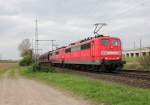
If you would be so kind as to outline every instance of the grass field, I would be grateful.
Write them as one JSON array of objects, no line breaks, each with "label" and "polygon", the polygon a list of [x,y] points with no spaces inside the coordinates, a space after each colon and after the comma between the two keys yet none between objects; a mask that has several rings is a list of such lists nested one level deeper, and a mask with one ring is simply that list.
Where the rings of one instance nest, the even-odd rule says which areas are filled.
[{"label": "grass field", "polygon": [[143,89],[130,87],[112,83],[110,82],[95,80],[93,80],[89,78],[83,76],[79,76],[71,74],[60,73],[58,72],[54,73],[38,72],[34,72],[29,69],[25,68],[21,68],[21,74],[29,78],[42,81],[46,83],[54,86],[65,90],[66,91],[76,95],[76,96],[80,96],[85,98],[86,99],[90,100],[98,105],[101,103],[105,103],[105,105],[150,105],[150,90],[148,89]]}]

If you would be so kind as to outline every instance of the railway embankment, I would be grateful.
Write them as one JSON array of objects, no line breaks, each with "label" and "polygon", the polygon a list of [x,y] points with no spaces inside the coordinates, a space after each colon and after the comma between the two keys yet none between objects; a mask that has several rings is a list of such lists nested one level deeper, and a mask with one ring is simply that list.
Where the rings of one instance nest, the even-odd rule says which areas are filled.
[{"label": "railway embankment", "polygon": [[133,70],[146,71],[150,71],[150,56],[147,56],[143,57],[131,57],[133,58],[129,57],[124,58],[124,59],[126,62],[125,66],[124,64],[124,69],[129,70]]}]

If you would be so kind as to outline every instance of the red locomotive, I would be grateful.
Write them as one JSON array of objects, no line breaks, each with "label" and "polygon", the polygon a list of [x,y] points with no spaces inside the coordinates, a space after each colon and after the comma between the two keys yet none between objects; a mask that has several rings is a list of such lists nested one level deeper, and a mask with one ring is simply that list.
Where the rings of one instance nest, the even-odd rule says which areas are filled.
[{"label": "red locomotive", "polygon": [[44,54],[39,57],[39,63],[48,63],[52,64],[56,66],[70,67],[79,68],[91,68],[95,70],[103,70],[111,72],[121,70],[122,66],[123,68],[124,61],[122,61],[122,49],[121,40],[118,38],[100,35],[94,37],[85,39],[75,43],[71,43],[70,45],[63,47],[57,49],[53,51],[50,51]]}]

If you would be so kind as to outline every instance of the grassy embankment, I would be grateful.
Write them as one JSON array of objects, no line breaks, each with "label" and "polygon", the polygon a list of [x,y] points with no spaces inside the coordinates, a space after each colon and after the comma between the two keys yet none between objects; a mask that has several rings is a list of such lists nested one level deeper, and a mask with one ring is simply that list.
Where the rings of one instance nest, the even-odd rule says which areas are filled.
[{"label": "grassy embankment", "polygon": [[123,86],[118,84],[114,84],[109,82],[96,80],[93,80],[89,78],[83,76],[79,76],[71,74],[60,73],[58,72],[54,73],[38,72],[33,72],[33,71],[26,68],[20,68],[22,69],[21,72],[22,75],[32,79],[38,80],[42,81],[46,83],[54,86],[65,90],[74,94],[77,96],[85,97],[85,98],[90,100],[95,103],[104,103],[107,105],[150,105],[150,90],[146,89],[142,89],[125,86]]},{"label": "grassy embankment", "polygon": [[[149,71],[150,69],[150,65],[148,66],[149,65],[144,65],[145,63],[150,62],[150,61],[146,61],[142,59],[144,58],[140,57],[126,57],[128,58],[124,58],[126,62],[125,66],[124,64],[124,69],[135,70],[144,70]],[[144,64],[141,64],[142,61]]]},{"label": "grassy embankment", "polygon": [[124,69],[137,69],[135,70],[143,69],[143,66],[139,64],[139,62],[140,58],[136,57],[130,58],[132,57],[127,57],[126,59],[125,57],[126,64],[124,65]]}]

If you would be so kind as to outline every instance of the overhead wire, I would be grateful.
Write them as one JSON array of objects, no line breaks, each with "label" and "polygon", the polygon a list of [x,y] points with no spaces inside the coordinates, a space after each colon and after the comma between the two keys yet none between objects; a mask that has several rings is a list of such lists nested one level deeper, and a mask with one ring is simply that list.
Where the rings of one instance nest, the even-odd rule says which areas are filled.
[{"label": "overhead wire", "polygon": [[119,18],[122,14],[122,16],[125,15],[127,14],[125,13],[129,13],[129,11],[134,9],[141,5],[145,4],[145,3],[149,2],[149,0],[145,0],[145,1],[139,3],[135,3],[137,4],[133,6],[127,9],[126,9],[123,11],[113,16],[106,19],[104,20],[109,20],[106,22],[113,20],[115,18]]}]

